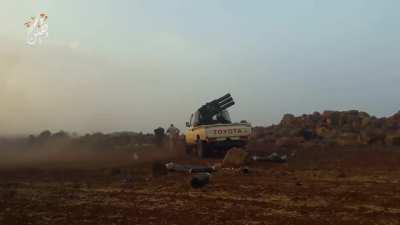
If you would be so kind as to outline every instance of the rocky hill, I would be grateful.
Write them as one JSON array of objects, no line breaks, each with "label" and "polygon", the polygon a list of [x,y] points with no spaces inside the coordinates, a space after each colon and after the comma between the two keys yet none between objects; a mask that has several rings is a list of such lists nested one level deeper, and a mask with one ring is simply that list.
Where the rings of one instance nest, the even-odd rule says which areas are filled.
[{"label": "rocky hill", "polygon": [[368,113],[355,110],[348,111],[324,111],[323,113],[315,112],[311,114],[299,116],[295,116],[291,114],[285,114],[278,125],[273,125],[269,127],[254,127],[254,133],[256,142],[274,144],[277,146],[300,146],[321,145],[344,146],[379,145],[394,146],[400,146],[400,111],[392,116],[384,118],[379,118],[369,115]]}]

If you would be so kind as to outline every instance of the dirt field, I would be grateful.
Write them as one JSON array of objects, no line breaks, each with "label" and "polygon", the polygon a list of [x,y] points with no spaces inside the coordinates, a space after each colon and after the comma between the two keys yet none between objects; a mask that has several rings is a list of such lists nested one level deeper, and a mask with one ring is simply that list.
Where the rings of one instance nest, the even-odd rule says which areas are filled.
[{"label": "dirt field", "polygon": [[400,151],[372,150],[320,150],[299,151],[287,164],[259,163],[250,165],[250,174],[243,174],[234,170],[225,169],[213,174],[209,185],[201,189],[192,189],[189,184],[190,178],[189,174],[171,173],[164,177],[153,178],[151,173],[152,161],[157,160],[196,164],[211,164],[219,161],[218,159],[201,161],[180,156],[166,156],[157,151],[139,155],[139,160],[134,161],[129,153],[121,153],[95,158],[88,155],[80,160],[59,160],[55,159],[38,161],[8,162],[3,161],[0,170],[0,225],[50,224],[64,225],[105,224],[230,224],[319,224],[400,224]]}]

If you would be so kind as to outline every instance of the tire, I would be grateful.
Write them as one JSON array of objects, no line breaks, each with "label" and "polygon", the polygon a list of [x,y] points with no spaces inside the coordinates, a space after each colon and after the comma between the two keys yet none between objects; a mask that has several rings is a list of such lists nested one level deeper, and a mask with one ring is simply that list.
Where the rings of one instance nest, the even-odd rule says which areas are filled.
[{"label": "tire", "polygon": [[197,155],[199,158],[203,158],[207,157],[207,147],[206,143],[202,142],[204,141],[198,140],[196,147],[196,151]]}]

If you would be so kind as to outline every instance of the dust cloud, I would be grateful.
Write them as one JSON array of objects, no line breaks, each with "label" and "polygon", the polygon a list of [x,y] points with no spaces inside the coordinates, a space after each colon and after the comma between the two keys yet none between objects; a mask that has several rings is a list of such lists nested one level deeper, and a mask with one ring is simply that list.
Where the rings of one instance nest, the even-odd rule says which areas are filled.
[{"label": "dust cloud", "polygon": [[21,134],[26,135],[37,133],[47,129],[56,130],[66,130],[83,134],[89,132],[108,132],[128,130],[143,131],[151,131],[151,124],[158,124],[166,118],[160,118],[157,108],[161,106],[153,104],[145,94],[149,92],[148,87],[153,85],[151,81],[160,75],[152,71],[150,65],[129,65],[106,58],[97,57],[96,53],[88,51],[86,52],[63,46],[27,46],[10,41],[0,43],[0,100],[1,104],[0,111],[0,136]]},{"label": "dust cloud", "polygon": [[21,167],[32,166],[36,167],[41,165],[62,167],[99,166],[128,165],[137,164],[162,160],[169,160],[185,157],[183,145],[183,142],[171,151],[167,147],[167,145],[157,146],[154,143],[154,136],[150,134],[133,133],[109,134],[96,133],[91,135],[79,136],[72,136],[65,132],[52,133],[47,130],[38,135],[31,135],[28,137],[4,138],[0,138],[0,167]]}]

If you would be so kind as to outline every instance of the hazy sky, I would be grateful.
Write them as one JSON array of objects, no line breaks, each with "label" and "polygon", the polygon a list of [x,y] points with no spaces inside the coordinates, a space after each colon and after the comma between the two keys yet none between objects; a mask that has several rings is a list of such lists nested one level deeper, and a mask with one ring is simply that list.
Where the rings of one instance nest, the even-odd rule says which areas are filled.
[{"label": "hazy sky", "polygon": [[[283,113],[301,114],[328,109],[338,110],[359,109],[378,116],[387,116],[399,110],[400,82],[400,1],[394,0],[372,1],[346,0],[327,1],[207,0],[98,0],[94,1],[70,0],[0,0],[0,103],[0,134],[9,134],[38,132],[45,129],[83,132],[132,130],[149,132],[159,125],[167,126],[172,122],[182,129],[191,112],[207,101],[230,92],[238,103],[231,108],[232,118],[237,121],[245,119],[256,125],[268,125],[279,121]],[[42,12],[49,14],[49,37],[42,45],[30,46],[25,43],[26,33],[24,22]]]}]

